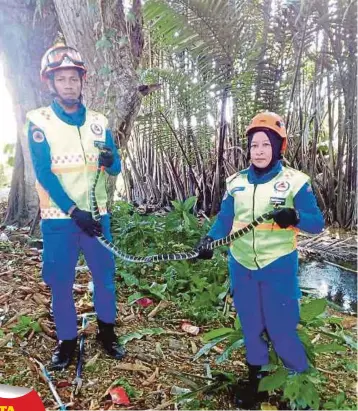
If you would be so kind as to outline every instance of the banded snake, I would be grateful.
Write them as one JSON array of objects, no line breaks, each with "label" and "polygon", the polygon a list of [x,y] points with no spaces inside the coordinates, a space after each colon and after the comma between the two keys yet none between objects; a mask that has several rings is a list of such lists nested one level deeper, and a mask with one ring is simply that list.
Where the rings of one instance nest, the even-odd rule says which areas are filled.
[{"label": "banded snake", "polygon": [[[175,261],[193,259],[199,256],[199,251],[194,250],[187,252],[168,254],[158,254],[141,257],[137,257],[132,255],[126,254],[117,248],[113,243],[109,241],[102,235],[96,237],[102,245],[116,256],[125,261],[136,263],[146,263],[166,261]],[[205,247],[207,249],[212,250],[223,245],[227,245],[247,233],[253,230],[257,226],[267,220],[272,219],[272,212],[268,212],[260,216],[243,228],[223,238],[213,241]],[[101,218],[95,194],[96,186],[100,175],[102,171],[102,168],[98,167],[94,182],[91,188],[90,193],[91,211],[94,220],[99,222]]]}]

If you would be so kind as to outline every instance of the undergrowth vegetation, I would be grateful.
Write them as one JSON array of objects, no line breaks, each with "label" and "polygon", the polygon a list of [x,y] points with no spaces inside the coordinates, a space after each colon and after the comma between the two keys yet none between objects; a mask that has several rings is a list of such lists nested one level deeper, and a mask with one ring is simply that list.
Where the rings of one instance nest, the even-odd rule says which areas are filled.
[{"label": "undergrowth vegetation", "polygon": [[[183,316],[203,325],[209,325],[213,328],[203,336],[205,344],[194,357],[194,361],[206,354],[216,346],[223,347],[222,353],[216,358],[216,363],[219,367],[231,357],[236,350],[244,351],[244,341],[240,323],[237,317],[231,313],[226,304],[226,297],[229,291],[226,256],[223,248],[215,251],[213,260],[187,261],[142,265],[130,264],[117,260],[118,274],[129,289],[128,303],[130,304],[143,297],[147,297],[158,300],[170,300],[179,306]],[[294,409],[304,409],[308,406],[312,409],[355,409],[355,404],[343,393],[327,396],[326,392],[329,380],[316,364],[334,356],[338,368],[342,368],[353,377],[357,366],[344,354],[357,350],[357,343],[353,337],[342,328],[342,318],[327,313],[327,300],[304,297],[301,308],[301,320],[297,331],[303,343],[310,363],[310,370],[301,374],[291,374],[284,366],[272,348],[270,348],[270,364],[264,368],[271,373],[261,381],[260,390],[269,392],[271,396],[276,396],[278,402]],[[191,210],[195,203],[195,198],[191,197],[184,202],[173,202],[174,209],[164,217],[152,215],[142,216],[129,204],[118,202],[115,208],[112,221],[114,241],[119,248],[127,253],[139,256],[164,253],[188,251],[194,247],[201,237],[208,232],[211,223],[205,219],[202,223],[192,215]],[[197,398],[199,394],[232,390],[235,386],[236,376],[216,369],[211,384],[197,387],[194,391],[183,396],[182,401],[195,397],[194,405],[198,406]],[[191,381],[189,386],[195,386],[195,381]],[[218,324],[220,328],[215,328],[214,324]],[[186,401],[184,407],[190,407]]]}]

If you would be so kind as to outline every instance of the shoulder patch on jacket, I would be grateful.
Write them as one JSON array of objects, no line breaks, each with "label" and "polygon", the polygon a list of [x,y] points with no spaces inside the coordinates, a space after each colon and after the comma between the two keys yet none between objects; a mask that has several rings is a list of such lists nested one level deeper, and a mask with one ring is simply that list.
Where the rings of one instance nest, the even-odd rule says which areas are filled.
[{"label": "shoulder patch on jacket", "polygon": [[32,132],[32,136],[33,140],[37,143],[42,143],[45,139],[44,133],[38,128],[33,131]]}]

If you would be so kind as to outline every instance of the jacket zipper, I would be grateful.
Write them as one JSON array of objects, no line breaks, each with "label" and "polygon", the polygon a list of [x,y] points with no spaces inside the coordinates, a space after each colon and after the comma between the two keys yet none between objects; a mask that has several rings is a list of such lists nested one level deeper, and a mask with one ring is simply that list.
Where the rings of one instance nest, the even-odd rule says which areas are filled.
[{"label": "jacket zipper", "polygon": [[[83,145],[82,138],[81,134],[80,127],[77,126],[78,131],[79,135],[80,141],[81,146],[84,158],[85,165],[87,165],[87,163],[85,151]],[[90,210],[90,205],[89,190],[87,190],[88,194],[87,199],[87,205],[89,208]],[[87,171],[87,167],[85,167],[86,182],[87,181],[88,181]]]},{"label": "jacket zipper", "polygon": [[[255,248],[255,229],[253,229],[253,250],[255,257],[254,256],[254,261],[257,267],[260,268],[260,267],[257,261],[257,254]],[[252,219],[253,221],[255,218],[255,194],[257,186],[257,184],[254,184],[253,199]]]}]

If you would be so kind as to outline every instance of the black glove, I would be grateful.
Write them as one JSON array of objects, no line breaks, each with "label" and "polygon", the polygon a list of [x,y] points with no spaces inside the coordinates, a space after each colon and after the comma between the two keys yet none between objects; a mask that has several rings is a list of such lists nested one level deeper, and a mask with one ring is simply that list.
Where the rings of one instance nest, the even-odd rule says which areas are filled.
[{"label": "black glove", "polygon": [[71,216],[77,225],[87,234],[91,237],[96,236],[102,235],[102,231],[101,224],[93,219],[91,213],[87,211],[84,211],[76,207],[73,211],[72,210]]},{"label": "black glove", "polygon": [[114,155],[112,151],[108,146],[104,146],[99,156],[98,163],[99,161],[99,166],[110,167],[111,167],[114,161]]},{"label": "black glove", "polygon": [[280,227],[281,228],[286,228],[292,225],[292,226],[296,226],[297,225],[299,221],[299,217],[298,213],[295,209],[291,208],[280,208],[278,209],[273,211],[273,219]]},{"label": "black glove", "polygon": [[213,240],[214,239],[209,236],[204,236],[199,242],[195,248],[195,250],[199,252],[199,256],[196,258],[203,259],[210,259],[213,257],[214,251],[206,248],[208,244],[210,244]]}]

